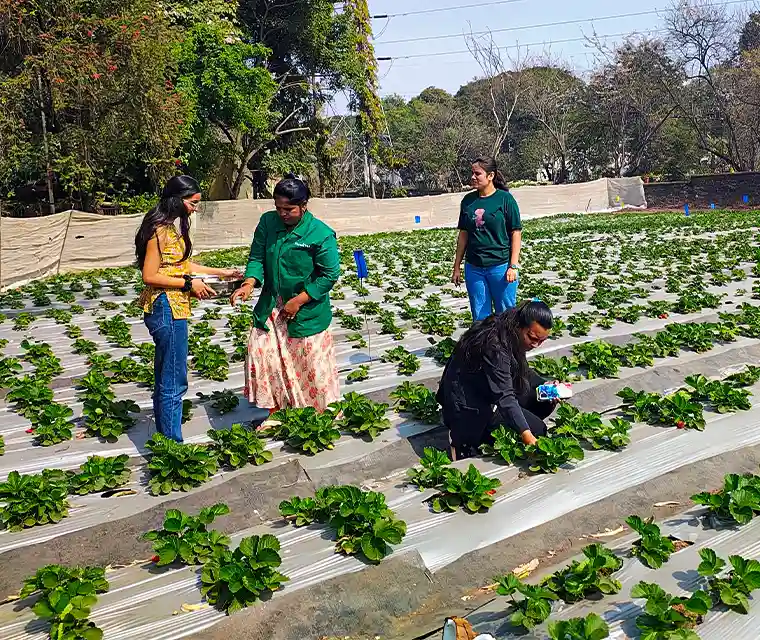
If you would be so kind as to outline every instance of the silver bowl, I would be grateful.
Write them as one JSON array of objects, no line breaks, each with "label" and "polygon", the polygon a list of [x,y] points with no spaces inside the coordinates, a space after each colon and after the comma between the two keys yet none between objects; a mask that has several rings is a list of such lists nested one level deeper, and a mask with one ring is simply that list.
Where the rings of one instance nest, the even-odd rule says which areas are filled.
[{"label": "silver bowl", "polygon": [[216,292],[216,296],[221,296],[230,295],[243,284],[243,280],[237,279],[223,279],[217,276],[207,276],[202,278],[205,283]]}]

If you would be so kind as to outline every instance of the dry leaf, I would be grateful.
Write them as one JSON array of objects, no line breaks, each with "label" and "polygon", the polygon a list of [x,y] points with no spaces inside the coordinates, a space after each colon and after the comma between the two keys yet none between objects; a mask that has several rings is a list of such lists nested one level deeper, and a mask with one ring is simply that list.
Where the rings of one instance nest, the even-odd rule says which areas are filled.
[{"label": "dry leaf", "polygon": [[466,595],[461,597],[461,600],[466,602],[467,601],[471,600],[474,597],[471,595]]},{"label": "dry leaf", "polygon": [[193,604],[183,603],[181,606],[181,610],[184,612],[192,612],[197,611],[201,609],[206,608],[209,606],[207,603]]},{"label": "dry leaf", "polygon": [[625,528],[621,525],[618,529],[612,530],[606,529],[603,533],[592,534],[588,537],[595,538],[602,538],[615,536],[620,534],[624,532]]},{"label": "dry leaf", "polygon": [[522,579],[527,577],[538,567],[540,563],[538,559],[534,559],[527,563],[519,566],[513,569],[512,572],[516,577]]},{"label": "dry leaf", "polygon": [[677,506],[680,505],[680,502],[676,501],[667,501],[663,502],[659,502],[654,504],[654,508],[655,507]]}]

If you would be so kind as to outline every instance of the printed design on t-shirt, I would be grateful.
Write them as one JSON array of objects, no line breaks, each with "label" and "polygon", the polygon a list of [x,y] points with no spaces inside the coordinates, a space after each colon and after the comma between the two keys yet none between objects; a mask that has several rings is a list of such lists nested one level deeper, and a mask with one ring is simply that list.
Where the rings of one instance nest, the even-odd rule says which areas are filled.
[{"label": "printed design on t-shirt", "polygon": [[474,211],[475,216],[475,220],[476,230],[481,228],[485,225],[484,219],[485,209],[478,209]]}]

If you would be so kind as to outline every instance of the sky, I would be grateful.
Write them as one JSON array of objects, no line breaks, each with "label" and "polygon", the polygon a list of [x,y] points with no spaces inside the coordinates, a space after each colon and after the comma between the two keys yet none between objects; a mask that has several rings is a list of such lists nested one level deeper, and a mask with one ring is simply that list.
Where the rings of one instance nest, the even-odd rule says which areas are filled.
[{"label": "sky", "polygon": [[[380,95],[398,94],[410,99],[431,85],[453,92],[479,75],[479,67],[467,49],[464,33],[491,32],[495,43],[501,47],[513,47],[504,53],[515,54],[519,45],[521,53],[536,56],[548,51],[553,60],[560,59],[581,75],[594,65],[594,50],[581,39],[596,32],[600,36],[612,36],[605,40],[610,44],[623,39],[619,34],[651,32],[662,28],[662,18],[658,14],[630,15],[661,10],[670,4],[662,0],[639,0],[635,2],[623,2],[612,0],[504,0],[498,4],[415,15],[398,15],[406,13],[446,7],[498,2],[492,0],[368,0],[371,15],[387,14],[395,17],[373,20],[375,54],[378,58],[393,57],[393,61],[379,61]],[[575,24],[546,25],[563,21],[583,21]],[[460,52],[449,55],[429,55],[444,52]],[[611,19],[600,19],[621,14],[629,15]],[[454,37],[430,39],[425,38],[450,35]],[[404,56],[422,56],[405,59]]]}]

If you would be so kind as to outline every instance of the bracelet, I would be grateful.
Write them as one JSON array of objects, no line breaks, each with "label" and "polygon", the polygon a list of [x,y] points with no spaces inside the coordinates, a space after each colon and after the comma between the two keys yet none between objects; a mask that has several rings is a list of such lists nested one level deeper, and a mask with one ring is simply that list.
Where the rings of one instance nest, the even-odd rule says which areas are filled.
[{"label": "bracelet", "polygon": [[182,288],[181,287],[181,291],[187,293],[191,291],[192,290],[193,278],[188,275],[184,275],[182,276],[185,282]]}]

